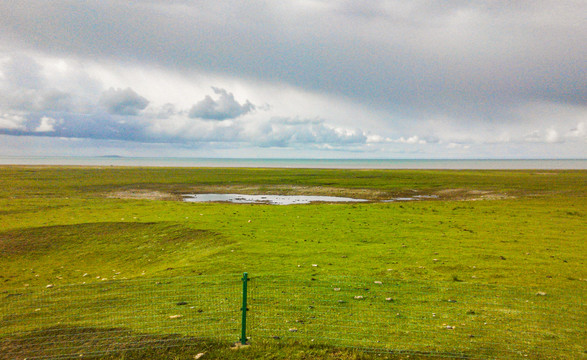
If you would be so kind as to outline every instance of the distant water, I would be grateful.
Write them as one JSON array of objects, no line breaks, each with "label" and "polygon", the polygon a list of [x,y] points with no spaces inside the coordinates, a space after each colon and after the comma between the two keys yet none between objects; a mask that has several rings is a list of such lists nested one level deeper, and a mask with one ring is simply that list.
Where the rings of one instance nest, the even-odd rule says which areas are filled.
[{"label": "distant water", "polygon": [[91,166],[144,166],[167,167],[241,167],[264,168],[318,168],[341,169],[493,169],[532,169],[551,170],[572,169],[587,170],[587,159],[542,160],[538,159],[528,160],[500,160],[490,159],[468,160],[434,159],[402,159],[398,160],[384,159],[250,159],[222,158],[189,158],[135,157],[15,157],[0,156],[0,165],[68,165]]}]

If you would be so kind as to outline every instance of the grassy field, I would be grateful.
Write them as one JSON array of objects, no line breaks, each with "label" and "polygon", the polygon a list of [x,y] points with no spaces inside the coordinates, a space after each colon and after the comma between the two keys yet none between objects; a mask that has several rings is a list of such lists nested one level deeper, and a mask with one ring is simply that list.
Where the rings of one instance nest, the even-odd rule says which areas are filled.
[{"label": "grassy field", "polygon": [[[587,171],[417,171],[282,169],[218,169],[35,167],[0,166],[0,288],[5,300],[19,291],[76,284],[103,284],[118,280],[181,278],[193,276],[232,276],[244,272],[260,278],[273,276],[317,283],[339,276],[389,283],[452,284],[460,289],[479,288],[500,289],[517,300],[524,288],[532,296],[531,301],[542,301],[537,311],[523,312],[530,322],[552,315],[564,331],[547,330],[550,334],[575,352],[558,354],[555,347],[546,357],[572,358],[575,354],[585,357],[585,328],[583,323],[587,273],[586,258]],[[327,344],[313,345],[292,336],[291,342],[271,343],[261,342],[245,350],[231,351],[225,342],[206,341],[199,347],[178,347],[170,349],[143,349],[103,356],[114,358],[191,358],[205,350],[207,358],[337,359],[403,358],[409,355],[367,353]],[[356,197],[371,200],[366,203],[293,205],[289,206],[184,203],[181,194],[210,192],[260,194],[313,194]],[[380,202],[385,199],[433,194],[435,199],[405,202]],[[569,301],[580,304],[578,311],[566,317],[563,310]],[[138,324],[129,324],[129,328],[149,336],[167,336],[163,334],[150,334]],[[16,347],[27,339],[11,338],[1,346]],[[33,330],[39,323],[25,317],[19,324]],[[99,327],[98,315],[89,317],[84,324]],[[457,309],[470,312],[476,292],[471,291],[467,308]],[[442,357],[442,348],[425,358]],[[64,334],[76,332],[64,327]],[[417,348],[410,358],[418,358]],[[408,311],[421,311],[406,305]],[[536,300],[538,292],[547,294]]]}]

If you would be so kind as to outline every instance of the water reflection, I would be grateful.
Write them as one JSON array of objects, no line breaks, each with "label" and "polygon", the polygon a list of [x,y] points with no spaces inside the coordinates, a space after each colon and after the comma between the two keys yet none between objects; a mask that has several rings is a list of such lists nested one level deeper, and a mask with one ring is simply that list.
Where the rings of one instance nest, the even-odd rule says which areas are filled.
[{"label": "water reflection", "polygon": [[288,195],[256,195],[234,194],[188,194],[184,196],[184,201],[189,202],[226,202],[246,204],[250,203],[255,204],[287,205],[298,204],[308,204],[314,202],[365,202],[368,200],[362,199],[357,199],[344,197],[322,196]]}]

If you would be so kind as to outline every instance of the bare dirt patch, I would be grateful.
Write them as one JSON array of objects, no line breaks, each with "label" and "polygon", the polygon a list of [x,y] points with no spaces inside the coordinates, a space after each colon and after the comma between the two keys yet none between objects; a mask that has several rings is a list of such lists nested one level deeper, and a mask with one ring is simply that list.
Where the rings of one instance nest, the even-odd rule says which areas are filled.
[{"label": "bare dirt patch", "polygon": [[174,194],[166,192],[150,190],[138,189],[127,189],[113,192],[106,195],[107,198],[125,199],[154,200],[181,200],[181,196]]},{"label": "bare dirt patch", "polygon": [[436,191],[433,195],[437,195],[440,200],[468,201],[485,200],[500,200],[504,199],[513,198],[513,196],[507,194],[494,192],[494,191],[483,190],[461,189],[443,189],[445,190]]}]

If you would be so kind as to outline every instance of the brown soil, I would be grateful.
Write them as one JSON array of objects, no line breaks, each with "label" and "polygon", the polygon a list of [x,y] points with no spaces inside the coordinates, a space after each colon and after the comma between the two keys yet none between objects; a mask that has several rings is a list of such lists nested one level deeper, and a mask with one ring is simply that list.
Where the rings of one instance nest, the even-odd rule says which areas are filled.
[{"label": "brown soil", "polygon": [[491,191],[474,190],[466,189],[446,189],[435,192],[434,195],[437,195],[440,200],[470,201],[485,200],[498,200],[510,198],[514,197],[507,194],[498,193]]},{"label": "brown soil", "polygon": [[106,196],[107,198],[126,199],[136,199],[159,200],[180,200],[181,196],[166,192],[149,190],[139,189],[128,189],[126,190],[122,190],[107,194]]}]

